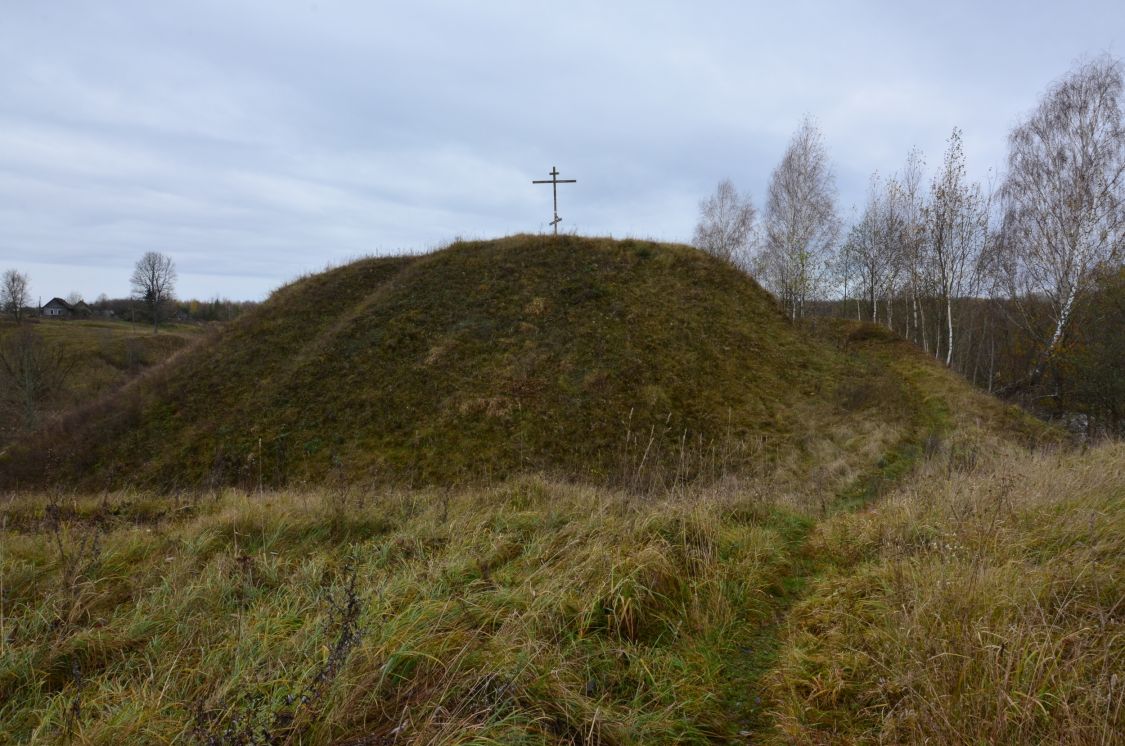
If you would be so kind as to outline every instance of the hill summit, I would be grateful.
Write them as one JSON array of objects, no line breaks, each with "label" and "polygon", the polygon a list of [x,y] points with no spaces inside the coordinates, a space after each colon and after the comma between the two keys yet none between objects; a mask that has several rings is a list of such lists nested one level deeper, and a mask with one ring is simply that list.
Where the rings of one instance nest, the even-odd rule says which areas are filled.
[{"label": "hill summit", "polygon": [[[890,422],[898,389],[855,403],[855,387],[871,387],[871,367],[807,336],[787,320],[771,297],[744,273],[691,247],[642,241],[520,235],[491,241],[458,242],[428,255],[365,259],[296,281],[276,291],[266,303],[128,391],[72,420],[50,463],[31,466],[28,453],[8,454],[9,472],[31,481],[45,469],[65,481],[183,486],[220,483],[275,484],[340,476],[343,480],[412,483],[473,481],[532,471],[604,483],[641,478],[694,479],[748,466],[809,444],[809,438],[869,407],[883,407]],[[844,427],[850,438],[863,430],[853,422]]]}]

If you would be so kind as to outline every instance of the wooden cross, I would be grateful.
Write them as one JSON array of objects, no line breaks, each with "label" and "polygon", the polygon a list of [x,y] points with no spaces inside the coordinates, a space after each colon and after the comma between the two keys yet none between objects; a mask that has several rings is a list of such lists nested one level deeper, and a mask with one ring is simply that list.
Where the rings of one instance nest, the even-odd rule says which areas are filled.
[{"label": "wooden cross", "polygon": [[553,191],[554,217],[550,224],[554,227],[554,235],[557,236],[558,224],[562,221],[557,212],[557,185],[561,183],[576,183],[576,179],[558,179],[559,172],[557,171],[557,167],[553,166],[550,174],[552,178],[549,180],[533,180],[532,184],[552,184]]}]

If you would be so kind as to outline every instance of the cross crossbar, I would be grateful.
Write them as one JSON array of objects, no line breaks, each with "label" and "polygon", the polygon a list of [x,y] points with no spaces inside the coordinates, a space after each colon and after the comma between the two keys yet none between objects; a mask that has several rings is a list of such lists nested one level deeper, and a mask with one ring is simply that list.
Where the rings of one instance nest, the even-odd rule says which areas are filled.
[{"label": "cross crossbar", "polygon": [[554,229],[554,234],[557,235],[557,227],[561,220],[557,211],[557,185],[563,183],[576,183],[577,179],[558,179],[559,173],[554,165],[549,173],[552,178],[547,180],[533,180],[532,184],[552,184],[554,213],[553,219],[550,223]]}]

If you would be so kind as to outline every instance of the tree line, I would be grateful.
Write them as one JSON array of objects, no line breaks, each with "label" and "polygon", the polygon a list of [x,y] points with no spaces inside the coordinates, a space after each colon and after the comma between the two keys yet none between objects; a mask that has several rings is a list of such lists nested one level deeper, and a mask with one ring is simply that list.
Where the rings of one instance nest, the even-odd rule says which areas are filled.
[{"label": "tree line", "polygon": [[[254,301],[235,301],[216,297],[209,300],[176,299],[175,284],[178,278],[174,262],[170,257],[159,252],[147,252],[137,261],[130,279],[132,294],[126,298],[110,298],[104,293],[87,304],[92,311],[102,316],[152,324],[154,333],[158,331],[160,322],[167,319],[191,321],[230,321],[248,309],[258,306]],[[31,309],[30,276],[15,269],[7,269],[0,278],[0,312],[18,322],[22,321]],[[65,299],[71,307],[85,301],[81,294],[71,292]]]},{"label": "tree line", "polygon": [[864,205],[846,230],[836,206],[836,186],[824,139],[813,119],[804,119],[770,177],[762,219],[752,201],[726,179],[701,204],[694,245],[748,270],[777,297],[791,319],[828,313],[886,325],[980,386],[1049,416],[1068,417],[1090,430],[1122,433],[1125,420],[1125,271],[1125,102],[1121,61],[1106,55],[1081,64],[1050,86],[1036,106],[1009,134],[1006,169],[995,185],[968,179],[961,130],[954,128],[934,174],[927,181],[924,154],[912,149],[897,173],[871,176]]}]

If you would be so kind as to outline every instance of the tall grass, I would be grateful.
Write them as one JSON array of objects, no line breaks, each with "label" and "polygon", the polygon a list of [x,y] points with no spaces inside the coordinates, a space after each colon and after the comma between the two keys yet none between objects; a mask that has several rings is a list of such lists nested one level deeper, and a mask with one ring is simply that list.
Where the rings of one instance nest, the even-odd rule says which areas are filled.
[{"label": "tall grass", "polygon": [[707,743],[742,739],[741,732],[796,743],[1113,743],[1123,724],[1125,446],[1112,444],[1084,453],[1030,452],[974,434],[971,444],[955,436],[925,449],[913,474],[856,513],[825,511],[814,489],[789,494],[784,478],[648,496],[523,478],[490,488],[374,491],[350,488],[172,497],[127,492],[85,497],[54,493],[8,497],[0,507],[0,743]]},{"label": "tall grass", "polygon": [[815,529],[807,548],[827,570],[788,619],[779,666],[771,677],[780,742],[835,743],[1119,743],[1125,728],[1125,468],[1125,444],[1110,444],[1086,453],[1005,451],[977,457],[967,467],[956,444],[926,463],[917,477],[867,511],[836,516]]},{"label": "tall grass", "polygon": [[660,500],[526,479],[491,489],[457,493],[332,491],[241,494],[166,504],[128,493],[99,498],[20,497],[3,506],[3,640],[0,656],[0,742],[148,743],[609,743],[704,742],[733,736],[739,727],[721,691],[741,633],[766,617],[771,589],[788,572],[786,521],[763,500],[715,493]]},{"label": "tall grass", "polygon": [[1122,729],[1125,650],[1125,446],[1112,444],[1083,453],[1016,450],[965,460],[966,444],[954,437],[923,456],[915,474],[857,513],[834,513],[810,529],[821,503],[770,490],[782,481],[652,496],[523,478],[490,489],[374,491],[349,488],[171,498],[132,493],[82,497],[47,494],[10,497],[0,511],[0,743],[708,743],[760,736],[787,743],[1112,743]]},{"label": "tall grass", "polygon": [[[326,441],[324,472],[285,476],[268,432],[244,427],[253,452],[203,448],[205,430],[183,430],[184,446],[162,451],[165,466],[206,494],[130,491],[70,494],[56,487],[41,493],[0,496],[0,743],[399,744],[623,744],[740,742],[762,738],[787,743],[1111,743],[1122,728],[1125,570],[1125,446],[1112,444],[1081,453],[1063,450],[1052,430],[972,389],[924,356],[870,327],[836,322],[820,333],[837,345],[835,355],[757,357],[760,364],[805,363],[802,396],[761,405],[761,419],[743,425],[719,407],[713,437],[695,437],[673,420],[593,411],[550,443],[584,466],[585,420],[604,428],[602,488],[528,475],[484,486],[360,487],[365,471],[352,471]],[[179,418],[168,371],[153,370],[119,396],[72,415],[127,434],[143,423],[147,406]],[[370,308],[370,283],[402,261],[366,263],[335,278],[320,276],[280,291],[279,298],[312,290],[357,314]],[[320,333],[338,314],[295,321],[259,311],[256,320],[292,343],[272,350],[279,360],[310,355],[339,336]],[[489,452],[447,422],[456,449],[431,444],[428,459],[488,459]],[[103,485],[137,479],[126,459],[101,462]],[[188,376],[194,405],[221,410],[204,381]],[[526,467],[529,442],[498,442]],[[75,474],[98,464],[92,450],[69,460]],[[253,350],[232,343],[222,362],[236,366]],[[38,483],[57,482],[45,448]],[[137,461],[149,454],[136,438],[120,442]],[[649,262],[646,246],[626,246],[624,257]],[[477,397],[472,407],[503,407],[496,397]],[[317,412],[357,413],[331,400]],[[236,341],[257,327],[235,327],[223,334]],[[782,390],[782,376],[754,396]],[[746,370],[732,380],[743,395]]]}]

